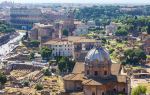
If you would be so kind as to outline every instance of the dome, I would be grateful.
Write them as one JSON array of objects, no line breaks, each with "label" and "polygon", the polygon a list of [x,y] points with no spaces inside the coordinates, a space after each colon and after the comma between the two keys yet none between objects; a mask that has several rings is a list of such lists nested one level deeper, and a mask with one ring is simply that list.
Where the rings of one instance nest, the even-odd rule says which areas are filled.
[{"label": "dome", "polygon": [[107,50],[102,47],[98,46],[100,47],[96,47],[90,50],[87,54],[85,58],[85,62],[99,61],[98,62],[100,63],[106,61],[110,62],[111,60],[109,56],[109,54]]}]

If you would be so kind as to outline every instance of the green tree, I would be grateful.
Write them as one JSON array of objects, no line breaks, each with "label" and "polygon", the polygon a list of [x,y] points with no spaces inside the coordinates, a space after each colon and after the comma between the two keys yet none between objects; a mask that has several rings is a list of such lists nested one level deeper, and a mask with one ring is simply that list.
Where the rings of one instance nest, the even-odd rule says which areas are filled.
[{"label": "green tree", "polygon": [[0,32],[4,33],[8,33],[15,32],[15,29],[11,27],[8,23],[4,22],[0,22]]},{"label": "green tree", "polygon": [[66,29],[65,28],[62,32],[63,35],[68,36],[69,34],[68,30]]},{"label": "green tree", "polygon": [[51,56],[52,52],[52,50],[47,47],[42,47],[40,51],[42,58],[42,59],[47,60],[49,60]]},{"label": "green tree", "polygon": [[23,83],[24,86],[28,87],[30,84],[29,85],[29,80],[24,80]]},{"label": "green tree", "polygon": [[150,34],[150,24],[147,29],[147,33]]},{"label": "green tree", "polygon": [[31,60],[35,59],[35,53],[33,52],[31,52],[29,56],[30,61]]},{"label": "green tree", "polygon": [[5,73],[0,72],[0,82],[3,86],[7,81],[7,79],[6,75],[3,74]]},{"label": "green tree", "polygon": [[39,47],[40,43],[38,40],[32,40],[31,42],[30,40],[29,46],[32,47]]},{"label": "green tree", "polygon": [[48,69],[46,69],[43,71],[45,76],[51,76],[52,74],[50,70]]},{"label": "green tree", "polygon": [[104,44],[108,43],[107,42],[106,38],[101,38],[102,43]]},{"label": "green tree", "polygon": [[117,36],[127,36],[128,34],[127,30],[124,28],[118,28],[118,29],[115,34]]},{"label": "green tree", "polygon": [[143,64],[143,61],[144,63],[147,57],[144,51],[140,49],[129,49],[125,51],[124,54],[125,58],[125,62],[128,64],[134,65],[139,64]]},{"label": "green tree", "polygon": [[75,64],[75,62],[71,60],[70,61],[68,57],[60,57],[62,58],[58,59],[58,67],[61,73],[62,72],[71,72],[72,71]]},{"label": "green tree", "polygon": [[37,85],[36,83],[35,89],[39,90],[43,90],[43,85],[39,83]]},{"label": "green tree", "polygon": [[132,89],[131,95],[137,95],[146,94],[147,89],[145,88],[147,87],[143,86],[140,85]]},{"label": "green tree", "polygon": [[147,31],[147,27],[142,27],[141,30],[141,32],[146,32]]}]

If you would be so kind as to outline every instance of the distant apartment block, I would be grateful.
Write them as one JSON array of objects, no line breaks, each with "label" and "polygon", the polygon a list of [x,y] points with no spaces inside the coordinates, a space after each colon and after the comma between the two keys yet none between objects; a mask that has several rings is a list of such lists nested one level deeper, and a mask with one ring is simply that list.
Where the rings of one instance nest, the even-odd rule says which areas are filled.
[{"label": "distant apartment block", "polygon": [[115,34],[116,31],[118,27],[118,24],[116,23],[111,22],[110,25],[107,25],[106,28],[105,32],[106,30],[106,35],[111,35]]},{"label": "distant apartment block", "polygon": [[76,22],[75,21],[75,25],[76,29],[73,31],[73,35],[76,36],[80,36],[85,35],[89,33],[88,29],[88,25],[85,24],[81,22],[82,23],[78,22],[80,23]]}]

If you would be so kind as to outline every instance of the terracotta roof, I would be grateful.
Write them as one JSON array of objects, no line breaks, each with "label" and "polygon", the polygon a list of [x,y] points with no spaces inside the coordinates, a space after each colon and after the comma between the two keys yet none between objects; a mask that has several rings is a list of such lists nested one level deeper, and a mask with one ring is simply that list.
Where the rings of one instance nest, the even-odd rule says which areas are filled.
[{"label": "terracotta roof", "polygon": [[82,82],[84,85],[101,85],[103,84],[98,81],[96,81],[92,79],[89,79]]},{"label": "terracotta roof", "polygon": [[82,42],[96,42],[98,41],[94,39],[90,39],[85,37],[74,36],[70,36],[69,35],[68,40],[75,43],[76,41],[76,43],[79,42],[77,43]]},{"label": "terracotta roof", "polygon": [[79,81],[83,81],[84,76],[83,72],[82,74],[70,74],[63,77],[65,79],[63,80],[68,80]]},{"label": "terracotta roof", "polygon": [[[89,39],[85,37],[74,36],[70,36],[65,38],[60,39],[56,39],[50,40],[43,44],[57,44],[62,43],[60,42],[64,43],[62,42],[68,42],[69,44],[73,43],[77,43],[88,42],[92,42],[90,43],[94,42],[93,43],[98,41],[94,39]],[[58,42],[59,42],[60,43],[58,43]]]},{"label": "terracotta roof", "polygon": [[117,82],[117,77],[113,75],[111,77],[107,79],[97,78],[92,78],[88,79],[90,78],[85,79],[82,83],[85,85],[101,85],[111,82]]},{"label": "terracotta roof", "polygon": [[62,39],[64,40],[58,39],[52,39],[54,40],[50,40],[43,44],[47,45],[45,44],[56,45],[61,45],[70,44],[71,46],[71,42],[67,41],[69,40],[66,40]]},{"label": "terracotta roof", "polygon": [[117,78],[117,82],[121,82],[126,83],[127,81],[127,76],[123,75],[118,75]]},{"label": "terracotta roof", "polygon": [[84,67],[84,63],[82,62],[77,62],[75,65],[73,70],[72,73],[83,73],[85,69]]},{"label": "terracotta roof", "polygon": [[113,75],[111,76],[109,76],[111,77],[107,79],[97,78],[85,79],[84,77],[84,81],[82,83],[85,85],[101,85],[106,84],[110,82],[121,82],[126,83],[126,76],[120,75],[117,76]]},{"label": "terracotta roof", "polygon": [[80,81],[83,81],[81,82],[85,85],[100,85],[105,84],[111,82],[122,82],[126,83],[126,76],[122,75],[119,75],[121,66],[121,64],[112,64],[112,66],[111,70],[112,74],[109,79],[95,78],[87,78],[84,74],[84,68],[85,70],[84,65],[82,62],[77,62],[79,63],[76,63],[72,73],[68,75],[64,76],[64,80]]},{"label": "terracotta roof", "polygon": [[119,75],[121,68],[121,64],[112,64],[111,67],[111,71],[112,75]]}]

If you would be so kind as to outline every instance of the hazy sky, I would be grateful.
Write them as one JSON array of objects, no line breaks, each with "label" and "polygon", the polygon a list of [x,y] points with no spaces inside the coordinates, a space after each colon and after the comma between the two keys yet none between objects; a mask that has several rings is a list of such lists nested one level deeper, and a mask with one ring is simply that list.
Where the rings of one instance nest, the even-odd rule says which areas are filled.
[{"label": "hazy sky", "polygon": [[5,1],[14,1],[16,3],[101,3],[99,4],[107,3],[111,4],[112,3],[121,3],[125,4],[123,3],[137,4],[150,4],[150,0],[0,0],[0,2]]}]

